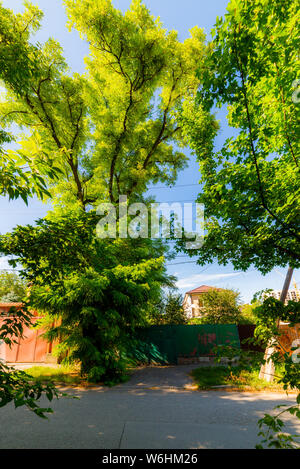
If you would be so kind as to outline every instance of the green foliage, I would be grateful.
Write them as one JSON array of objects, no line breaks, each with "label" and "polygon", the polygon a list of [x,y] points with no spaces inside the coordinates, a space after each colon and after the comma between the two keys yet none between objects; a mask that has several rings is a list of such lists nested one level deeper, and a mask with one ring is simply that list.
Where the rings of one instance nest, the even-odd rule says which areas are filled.
[{"label": "green foliage", "polygon": [[273,338],[280,337],[281,333],[279,329],[279,321],[285,322],[291,325],[291,327],[300,322],[300,302],[289,301],[286,305],[279,300],[269,296],[268,298],[264,299],[263,303],[255,308],[255,313],[257,317],[257,326],[255,330],[255,335],[259,340],[262,339],[266,341],[272,340]]},{"label": "green foliage", "polygon": [[278,383],[268,383],[267,381],[259,379],[259,366],[249,368],[242,366],[236,366],[232,367],[224,366],[211,366],[207,367],[201,367],[194,370],[191,373],[199,389],[210,389],[214,387],[221,386],[247,391],[282,390],[282,386],[278,385]]},{"label": "green foliage", "polygon": [[[258,421],[258,425],[261,430],[258,435],[262,437],[262,440],[260,444],[256,445],[256,449],[263,449],[265,445],[267,448],[281,449],[300,449],[300,435],[294,435],[283,432],[284,427],[284,423],[280,418],[282,414],[288,412],[292,415],[294,415],[300,420],[300,401],[298,398],[298,406],[289,407],[280,412],[276,415],[265,414],[263,418]],[[282,407],[283,406],[278,406],[275,408]]]},{"label": "green foliage", "polygon": [[203,324],[203,318],[196,317],[194,318],[189,318],[188,320],[188,324],[193,325],[199,325]]},{"label": "green foliage", "polygon": [[13,272],[8,272],[2,271],[4,272],[0,272],[0,302],[19,302],[23,300],[26,294],[26,283],[17,273]]},{"label": "green foliage", "polygon": [[[124,15],[107,0],[65,1],[70,28],[75,27],[90,46],[90,55],[86,58],[87,70],[84,76],[70,73],[62,56],[61,47],[51,38],[43,45],[36,45],[33,49],[35,59],[34,72],[28,75],[29,85],[24,91],[22,82],[4,77],[7,94],[0,106],[3,125],[16,124],[28,131],[19,143],[22,156],[52,163],[61,173],[59,181],[52,181],[50,191],[54,199],[53,204],[63,210],[67,206],[69,210],[85,209],[104,200],[117,201],[120,193],[134,199],[142,194],[150,182],[174,183],[178,173],[186,164],[187,158],[182,151],[176,150],[174,144],[182,146],[182,130],[177,118],[182,104],[196,95],[199,83],[195,72],[204,55],[204,32],[198,28],[191,29],[191,37],[182,43],[178,41],[176,31],[167,32],[140,1],[133,1],[131,7]],[[10,14],[3,21],[11,31],[23,18]],[[17,48],[19,37],[11,34],[12,47]],[[27,39],[31,24],[29,19],[24,41],[27,48]],[[38,28],[38,21],[35,17],[33,26]],[[4,41],[4,35],[0,31],[0,39]],[[27,9],[25,15],[30,16]]]},{"label": "green foliage", "polygon": [[235,324],[239,323],[241,313],[239,307],[239,293],[228,289],[216,290],[218,289],[213,289],[201,295],[201,312],[203,315],[201,318],[201,324]]},{"label": "green foliage", "polygon": [[261,430],[258,435],[262,437],[261,443],[256,446],[259,450],[265,447],[274,448],[299,448],[298,440],[300,436],[287,434],[283,432],[284,423],[280,417],[286,412],[298,419],[300,418],[300,373],[299,364],[288,350],[284,350],[283,346],[280,340],[281,333],[279,321],[283,321],[292,327],[300,322],[300,302],[289,301],[287,305],[272,297],[268,297],[253,310],[257,319],[256,328],[254,333],[255,337],[251,342],[256,345],[266,345],[272,343],[273,349],[272,353],[266,359],[261,352],[237,350],[232,347],[222,347],[215,351],[219,362],[221,357],[227,356],[231,362],[235,356],[239,356],[239,365],[250,370],[253,368],[272,360],[276,370],[280,369],[280,372],[275,371],[275,380],[286,391],[290,390],[297,391],[296,405],[290,406],[279,406],[285,409],[274,415],[266,414],[259,420],[258,425]]},{"label": "green foliage", "polygon": [[[205,60],[199,67],[198,76],[202,84],[196,101],[188,108],[182,107],[182,125],[186,139],[196,154],[199,161],[202,178],[203,190],[198,199],[205,207],[206,216],[205,227],[207,234],[202,247],[198,252],[200,265],[217,260],[219,264],[225,265],[231,262],[236,269],[247,270],[252,264],[263,274],[278,266],[300,267],[299,203],[300,199],[299,172],[299,103],[295,98],[295,82],[299,73],[299,10],[297,1],[247,0],[230,0],[225,18],[217,18],[212,41],[208,46]],[[269,299],[253,311],[257,318],[256,336],[265,344],[278,338],[278,323],[280,319],[290,321],[299,320],[298,305],[289,303],[288,307]],[[202,127],[202,115],[227,105],[227,118],[229,126],[233,128],[233,136],[227,139],[220,151],[215,151],[214,144],[218,131],[218,125],[213,120],[208,133]],[[271,359],[284,364],[283,386],[299,389],[299,365],[294,363],[288,354],[282,355],[275,349]],[[291,440],[279,434],[270,440],[267,436],[264,443],[275,446],[274,441],[278,439],[278,447],[290,447]],[[282,431],[279,420],[270,420],[266,415],[264,422],[274,432]],[[187,251],[191,256],[196,254],[192,251]],[[231,357],[236,351],[230,350]]]},{"label": "green foliage", "polygon": [[18,89],[19,94],[25,95],[30,90],[30,80],[38,74],[38,61],[35,53],[36,49],[29,41],[30,35],[37,31],[43,16],[42,12],[35,6],[26,1],[26,9],[23,14],[14,14],[12,10],[3,7],[1,2],[0,7],[1,29],[0,56],[0,61],[1,79],[6,83],[13,87]]},{"label": "green foliage", "polygon": [[[38,29],[42,14],[37,7],[27,3],[24,14],[14,15],[12,11],[3,7],[0,2],[0,81],[6,88],[13,91],[18,99],[26,100],[31,91],[31,87],[34,81],[38,80],[39,74],[40,59],[37,46],[33,46],[29,41],[30,35]],[[6,144],[14,142],[17,138],[5,129],[12,117],[18,113],[22,116],[24,126],[30,119],[25,110],[18,107],[11,109],[12,103],[5,105],[1,95],[0,106],[0,195],[8,195],[11,200],[20,197],[27,203],[30,196],[35,195],[42,199],[45,195],[50,196],[47,190],[45,177],[51,180],[55,179],[58,170],[53,165],[43,152],[34,149],[26,154],[19,150],[5,149]],[[17,121],[17,125],[23,125],[21,121]]]},{"label": "green foliage", "polygon": [[[222,266],[231,262],[236,269],[247,270],[251,264],[264,274],[277,265],[300,267],[299,205],[300,201],[299,152],[299,103],[292,99],[295,79],[299,76],[299,10],[297,1],[274,0],[231,0],[225,18],[218,18],[213,33],[213,40],[208,46],[205,60],[199,65],[198,76],[202,84],[197,99],[191,106],[182,108],[182,124],[187,141],[197,155],[200,166],[203,189],[197,200],[205,205],[205,228],[207,232],[202,248],[198,251],[199,262],[203,265],[216,259]],[[215,151],[214,141],[218,133],[218,124],[208,126],[208,131],[202,126],[203,116],[212,110],[216,107],[227,106],[227,118],[229,126],[233,128],[233,136],[227,139],[220,151]],[[195,251],[189,251],[189,255],[195,255]]]},{"label": "green foliage", "polygon": [[183,304],[183,299],[182,295],[174,294],[170,292],[166,298],[165,311],[165,315],[164,319],[166,324],[186,324],[187,320],[185,314],[182,304]]},{"label": "green foliage", "polygon": [[255,313],[255,309],[258,305],[254,303],[255,304],[243,304],[240,308],[241,313],[239,319],[239,324],[251,324],[255,325],[257,320],[256,317]]},{"label": "green foliage", "polygon": [[[164,248],[160,241],[154,242],[149,239],[108,239],[96,238],[96,225],[99,219],[93,210],[88,213],[82,211],[77,215],[61,217],[55,221],[49,220],[39,220],[36,226],[17,227],[12,233],[1,237],[1,252],[17,255],[15,261],[23,265],[22,275],[33,284],[30,290],[29,302],[31,307],[47,313],[53,320],[59,318],[55,327],[51,327],[45,337],[60,340],[60,350],[67,353],[66,361],[81,361],[81,374],[87,375],[90,381],[104,382],[121,381],[127,365],[126,350],[136,327],[144,325],[149,302],[151,305],[160,297],[162,285],[171,286],[171,281],[166,274],[164,263]],[[53,321],[46,320],[50,326]]]},{"label": "green foliage", "polygon": [[130,361],[131,359],[131,365],[135,367],[139,365],[160,365],[166,362],[165,358],[159,349],[157,345],[151,342],[147,341],[143,339],[136,338],[130,345],[131,345],[127,350],[127,356]]},{"label": "green foliage", "polygon": [[[49,214],[47,221],[39,221],[36,228],[18,227],[11,236],[2,239],[1,252],[15,254],[24,268],[23,274],[27,281],[33,282],[30,299],[31,305],[52,316],[61,318],[61,323],[48,331],[48,337],[59,337],[59,349],[65,359],[82,361],[82,373],[87,373],[92,381],[121,379],[126,361],[124,345],[137,325],[141,325],[148,309],[159,298],[161,286],[170,285],[163,267],[165,250],[159,242],[142,239],[96,240],[95,235],[95,215],[93,211],[101,201],[117,202],[120,195],[126,195],[130,201],[141,201],[149,183],[174,183],[178,173],[187,163],[187,157],[174,146],[182,146],[182,130],[179,117],[181,107],[195,97],[200,83],[195,73],[204,56],[204,32],[198,28],[191,29],[191,37],[180,43],[175,31],[167,32],[140,1],[134,0],[129,10],[124,14],[114,8],[110,0],[65,1],[70,28],[75,27],[89,44],[90,53],[86,60],[87,69],[85,75],[71,74],[63,57],[60,45],[51,38],[45,44],[29,45],[30,32],[39,27],[41,11],[29,5],[22,16],[2,10],[3,15],[0,41],[4,41],[8,30],[11,48],[16,50],[17,58],[24,66],[32,59],[25,83],[9,74],[2,77],[7,91],[0,104],[1,122],[4,129],[13,124],[27,131],[18,141],[19,151],[5,153],[15,164],[18,155],[37,165],[40,172],[49,166],[60,174],[59,180],[54,180],[46,173],[46,180],[55,210]],[[18,47],[19,41],[26,52]],[[10,192],[14,184],[8,184]]]},{"label": "green foliage", "polygon": [[153,309],[150,314],[149,323],[155,325],[166,325],[187,324],[187,319],[182,305],[183,303],[183,299],[182,295],[181,295],[171,291],[165,294],[160,298],[158,304],[154,305]]},{"label": "green foliage", "polygon": [[[37,401],[41,396],[45,396],[51,402],[53,397],[66,396],[57,391],[53,384],[36,381],[34,378],[23,371],[15,369],[6,365],[0,359],[0,408],[13,401],[15,408],[25,406],[39,417],[47,418],[46,414],[53,412],[51,408],[40,407]],[[6,313],[0,313],[1,324],[0,331],[0,342],[2,341],[10,347],[17,342],[20,337],[23,337],[23,330],[24,326],[30,327],[32,316],[25,306],[21,311],[11,307],[8,318]]]}]

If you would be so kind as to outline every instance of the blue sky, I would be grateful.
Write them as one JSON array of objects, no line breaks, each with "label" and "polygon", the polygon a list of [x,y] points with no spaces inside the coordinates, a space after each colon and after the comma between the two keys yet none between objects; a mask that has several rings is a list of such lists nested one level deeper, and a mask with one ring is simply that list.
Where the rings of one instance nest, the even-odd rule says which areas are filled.
[{"label": "blue sky", "polygon": [[[264,288],[271,288],[280,290],[283,284],[286,269],[279,268],[264,276],[253,268],[246,272],[235,272],[232,265],[222,266],[211,264],[203,267],[198,265],[190,259],[181,256],[173,260],[168,267],[169,272],[176,275],[178,279],[178,287],[182,293],[203,284],[239,290],[244,302],[249,302],[254,293]],[[214,0],[209,2],[205,0],[144,0],[146,5],[154,16],[159,16],[166,28],[178,30],[179,40],[184,40],[189,34],[189,29],[196,25],[202,27],[208,36],[217,16],[223,16],[226,10],[227,0]],[[68,32],[65,26],[67,18],[65,14],[62,0],[36,0],[31,3],[37,4],[45,13],[41,29],[36,36],[36,40],[43,42],[51,36],[58,40],[64,49],[64,54],[72,70],[79,73],[84,71],[83,57],[88,54],[88,45],[80,39],[77,31]],[[31,201],[28,207],[20,200],[10,202],[3,196],[0,200],[0,232],[5,233],[18,224],[31,224],[38,218],[44,216],[49,208],[37,200]],[[186,201],[195,199],[200,190],[197,186],[200,177],[199,169],[194,157],[187,153],[190,158],[189,165],[180,175],[175,188],[164,188],[160,185],[150,193],[156,195],[157,201]],[[232,129],[228,128],[226,121],[226,114],[223,109],[218,115],[221,125],[221,130],[216,142],[216,148],[220,148],[225,139],[232,134]],[[23,9],[22,0],[2,0],[3,5],[17,12]],[[113,4],[124,12],[130,6],[130,0],[113,0]],[[293,275],[296,282],[300,281],[300,270]],[[7,267],[5,260],[0,260],[0,268]]]}]

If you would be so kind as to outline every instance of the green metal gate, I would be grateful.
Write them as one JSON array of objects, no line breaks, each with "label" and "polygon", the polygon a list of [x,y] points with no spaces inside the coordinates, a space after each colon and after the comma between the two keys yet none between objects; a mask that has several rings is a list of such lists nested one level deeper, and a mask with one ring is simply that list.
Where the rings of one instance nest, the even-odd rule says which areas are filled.
[{"label": "green metal gate", "polygon": [[146,328],[142,328],[138,330],[136,344],[131,353],[138,360],[145,363],[177,364],[179,358],[188,358],[208,356],[213,356],[212,349],[218,345],[231,345],[240,349],[240,344],[237,325],[228,325],[218,324],[216,325],[176,325],[154,326]]}]

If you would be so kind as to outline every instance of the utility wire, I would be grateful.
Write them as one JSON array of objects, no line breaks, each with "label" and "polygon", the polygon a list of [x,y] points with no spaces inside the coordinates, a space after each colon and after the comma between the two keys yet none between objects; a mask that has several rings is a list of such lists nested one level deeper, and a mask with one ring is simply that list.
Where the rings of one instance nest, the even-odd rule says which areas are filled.
[{"label": "utility wire", "polygon": [[[164,265],[171,265],[169,266],[175,265],[188,264],[195,263],[198,261],[194,260],[196,261],[185,261],[173,263],[167,263]],[[0,272],[2,271],[13,272],[20,271],[23,269],[6,269],[8,268],[2,269],[0,267]]]},{"label": "utility wire", "polygon": [[195,261],[186,261],[175,263],[168,263],[165,265],[170,265],[170,266],[174,265],[189,264],[193,263],[197,263],[196,259]]},{"label": "utility wire", "polygon": [[166,186],[152,186],[148,188],[148,190],[159,189],[171,189],[181,187],[199,186],[201,185],[198,183],[194,183],[192,184],[184,184],[180,185]]}]

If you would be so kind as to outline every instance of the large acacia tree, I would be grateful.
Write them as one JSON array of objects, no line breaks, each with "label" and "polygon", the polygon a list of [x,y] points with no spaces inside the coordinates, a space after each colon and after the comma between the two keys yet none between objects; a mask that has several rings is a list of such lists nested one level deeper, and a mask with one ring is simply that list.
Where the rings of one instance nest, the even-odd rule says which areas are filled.
[{"label": "large acacia tree", "polygon": [[[25,96],[33,79],[38,73],[38,64],[35,49],[28,41],[30,32],[34,31],[41,16],[39,11],[34,6],[29,6],[24,14],[14,16],[11,12],[0,5],[0,77],[1,83],[16,90],[19,96]],[[26,204],[34,194],[41,198],[50,195],[46,188],[46,179],[53,180],[59,171],[43,154],[25,155],[18,151],[7,148],[7,144],[13,142],[15,136],[5,128],[1,113],[0,115],[0,196],[8,195],[10,199],[22,198]],[[0,408],[12,402],[16,407],[25,406],[39,416],[44,418],[53,409],[39,406],[39,397],[44,396],[50,401],[55,397],[61,395],[52,384],[38,382],[26,373],[9,366],[0,359]],[[20,310],[13,307],[9,313],[0,313],[0,341],[9,346],[15,345],[23,335],[24,327],[30,327],[33,314],[24,307]],[[22,300],[25,295],[26,283],[15,274],[11,273],[0,273],[0,292],[1,300],[9,302]]]},{"label": "large acacia tree", "polygon": [[[144,192],[149,182],[174,182],[180,169],[186,165],[187,157],[173,145],[181,145],[182,130],[176,118],[183,101],[196,97],[199,81],[195,73],[204,55],[204,34],[200,28],[191,29],[191,36],[181,44],[175,31],[167,32],[159,21],[152,17],[146,7],[138,0],[133,1],[129,10],[124,14],[114,8],[110,0],[65,1],[70,27],[75,27],[90,45],[90,54],[85,60],[87,69],[84,75],[71,73],[66,64],[59,44],[51,39],[42,46],[35,46],[38,69],[30,78],[30,85],[24,92],[20,92],[21,83],[6,80],[7,96],[0,108],[3,125],[13,123],[26,128],[29,133],[20,143],[22,154],[26,156],[34,154],[44,155],[63,171],[63,177],[52,185],[51,194],[61,207],[75,205],[83,210],[103,200],[117,201],[120,193],[135,198]],[[41,13],[34,14],[32,21],[36,29]],[[31,24],[29,18],[27,27],[18,33],[27,35]],[[10,13],[12,24],[20,22],[20,16],[15,17]],[[0,37],[3,41],[3,34],[0,28]]]},{"label": "large acacia tree", "polygon": [[[140,1],[134,0],[125,15],[115,9],[109,0],[65,1],[70,27],[75,27],[89,44],[90,53],[86,60],[86,72],[83,76],[70,72],[63,57],[59,44],[52,39],[42,45],[33,45],[37,66],[24,92],[20,92],[19,82],[5,81],[7,94],[0,107],[3,125],[15,124],[28,130],[20,142],[20,151],[25,157],[42,155],[61,171],[59,181],[48,181],[49,189],[55,209],[46,220],[38,222],[36,227],[17,227],[12,234],[1,237],[1,251],[7,255],[13,254],[23,267],[22,275],[32,282],[28,304],[51,315],[60,317],[59,327],[49,332],[51,337],[60,337],[62,349],[67,350],[70,358],[80,359],[83,373],[87,373],[90,379],[108,381],[118,379],[124,370],[124,343],[132,337],[136,325],[143,323],[148,303],[155,303],[160,296],[160,286],[171,284],[164,267],[165,249],[160,242],[149,239],[95,239],[95,228],[97,220],[94,210],[101,201],[117,203],[120,195],[126,195],[130,201],[141,200],[149,183],[163,182],[172,184],[176,180],[177,174],[187,163],[187,158],[178,148],[182,142],[182,129],[178,117],[183,103],[195,99],[200,82],[195,73],[205,54],[204,33],[198,28],[191,29],[191,37],[182,43],[178,41],[176,31],[167,32]],[[21,21],[20,16],[9,15],[13,25]],[[40,16],[34,15],[33,21],[38,22]],[[29,18],[24,32],[30,29]],[[23,31],[20,27],[19,34],[22,38]]]},{"label": "large acacia tree", "polygon": [[[250,0],[231,0],[224,18],[217,18],[212,40],[205,61],[199,64],[198,76],[203,82],[194,106],[183,106],[183,123],[188,141],[196,153],[200,166],[203,191],[199,196],[199,201],[205,204],[207,233],[203,246],[199,252],[199,262],[203,264],[216,260],[221,264],[232,263],[235,268],[245,270],[252,264],[261,272],[266,273],[276,266],[300,267],[300,234],[299,119],[299,101],[296,87],[299,70],[299,9],[296,1]],[[210,127],[210,135],[202,126],[203,113],[212,111],[217,107],[227,106],[227,119],[233,135],[226,140],[220,151],[215,150],[214,143],[219,127]]]}]

